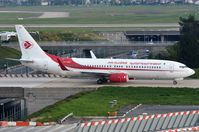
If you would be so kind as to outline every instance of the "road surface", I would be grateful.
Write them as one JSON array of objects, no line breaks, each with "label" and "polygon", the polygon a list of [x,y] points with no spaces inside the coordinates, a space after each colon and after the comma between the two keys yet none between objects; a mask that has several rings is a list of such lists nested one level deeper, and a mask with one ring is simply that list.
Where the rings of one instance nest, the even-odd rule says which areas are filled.
[{"label": "road surface", "polygon": [[40,88],[47,87],[51,88],[62,87],[67,88],[67,87],[71,88],[74,87],[79,87],[84,88],[82,87],[89,88],[96,88],[104,86],[115,86],[126,87],[130,86],[135,87],[143,87],[141,86],[150,87],[176,87],[181,88],[185,87],[192,88],[199,88],[199,80],[195,79],[188,79],[181,81],[179,81],[177,85],[173,85],[173,81],[171,80],[130,80],[129,82],[125,83],[109,83],[102,85],[96,84],[96,80],[98,79],[91,79],[87,78],[83,79],[77,78],[45,78],[39,77],[29,78],[23,77],[15,78],[7,77],[4,77],[0,78],[0,87],[16,87],[35,88]]}]

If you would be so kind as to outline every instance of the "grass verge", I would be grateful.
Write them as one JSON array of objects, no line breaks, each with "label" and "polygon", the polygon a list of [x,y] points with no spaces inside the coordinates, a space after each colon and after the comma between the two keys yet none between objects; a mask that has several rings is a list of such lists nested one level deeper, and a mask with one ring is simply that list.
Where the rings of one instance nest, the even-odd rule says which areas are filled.
[{"label": "grass verge", "polygon": [[[72,97],[56,103],[53,105],[45,108],[29,116],[28,119],[31,118],[35,118],[39,120],[37,121],[56,121],[61,118],[72,112],[73,112],[75,116],[105,116],[107,112],[112,111],[116,111],[120,109],[120,108],[129,104],[147,104],[180,105],[199,105],[199,89],[183,88],[160,88],[140,87],[103,87],[93,92],[83,93],[79,94]],[[113,101],[111,100],[116,100],[118,101],[117,105],[112,108],[110,106],[109,101]]]},{"label": "grass verge", "polygon": [[[30,32],[39,32],[39,37],[38,35],[34,35],[36,36],[35,38],[36,40],[47,41],[105,41],[106,39],[106,38],[100,35],[99,34],[99,33],[90,29],[80,28],[28,28],[26,29]],[[0,28],[0,32],[3,31],[15,31],[15,29],[13,28],[4,29],[6,28]],[[16,37],[12,37],[10,41],[17,41],[17,39]]]},{"label": "grass verge", "polygon": [[42,41],[100,41],[104,40],[102,41],[106,40],[105,38],[93,32],[76,33],[68,31],[63,32],[59,33],[53,32],[55,33],[51,32],[40,32],[40,37]]},{"label": "grass verge", "polygon": [[19,64],[21,63],[19,62],[7,60],[4,58],[20,58],[21,54],[20,51],[19,51],[15,49],[3,46],[0,46],[0,69],[6,69],[4,68],[8,67]]},{"label": "grass verge", "polygon": [[11,58],[19,58],[21,54],[20,51],[19,51],[15,49],[3,46],[0,46],[0,59]]},{"label": "grass verge", "polygon": [[[54,11],[69,12],[70,16],[63,18],[33,18],[41,14],[36,13],[0,13],[0,24],[118,24],[147,23],[174,23],[178,22],[179,16],[186,16],[190,14],[197,14],[198,10],[198,6],[190,5],[147,5],[125,6],[102,6],[89,6],[91,7],[84,6],[80,7],[68,6],[49,6],[45,7],[41,6],[23,7],[10,7],[2,8],[2,10],[25,11],[40,11],[38,12],[47,11],[51,12]],[[19,20],[16,18],[24,18],[24,20]],[[198,15],[195,16],[198,18]]]}]

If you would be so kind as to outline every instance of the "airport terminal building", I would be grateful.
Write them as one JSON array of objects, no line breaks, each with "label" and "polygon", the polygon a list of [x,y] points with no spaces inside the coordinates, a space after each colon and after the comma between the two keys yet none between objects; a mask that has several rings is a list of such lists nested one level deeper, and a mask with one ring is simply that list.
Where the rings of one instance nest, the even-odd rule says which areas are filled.
[{"label": "airport terminal building", "polygon": [[168,42],[174,42],[179,41],[180,37],[180,33],[179,30],[141,30],[137,31],[127,31],[124,33],[127,39],[131,41],[140,42],[152,43],[159,42],[165,43]]}]

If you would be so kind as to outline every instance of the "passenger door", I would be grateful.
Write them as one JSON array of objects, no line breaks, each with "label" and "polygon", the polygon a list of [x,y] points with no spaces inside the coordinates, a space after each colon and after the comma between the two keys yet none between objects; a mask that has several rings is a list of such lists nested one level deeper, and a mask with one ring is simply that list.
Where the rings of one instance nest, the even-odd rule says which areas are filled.
[{"label": "passenger door", "polygon": [[48,72],[48,61],[44,61],[43,68],[44,72]]},{"label": "passenger door", "polygon": [[174,66],[171,62],[169,65],[169,69],[170,73],[173,73],[174,71]]}]

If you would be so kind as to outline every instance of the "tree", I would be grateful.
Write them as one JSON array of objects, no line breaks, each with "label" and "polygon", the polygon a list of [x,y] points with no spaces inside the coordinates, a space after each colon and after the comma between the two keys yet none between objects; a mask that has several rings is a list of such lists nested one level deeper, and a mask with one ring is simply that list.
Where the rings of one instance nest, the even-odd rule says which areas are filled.
[{"label": "tree", "polygon": [[199,21],[197,20],[194,19],[196,18],[192,15],[190,15],[186,18],[180,17],[179,26],[180,24],[180,40],[178,43],[173,46],[167,48],[167,50],[169,54],[169,59],[178,61],[183,63],[192,68],[198,68],[199,66],[199,28]]},{"label": "tree", "polygon": [[179,46],[178,48],[179,44],[178,43],[172,46],[167,47],[168,57],[167,59],[175,61],[179,60],[178,59],[179,50],[178,52]]},{"label": "tree", "polygon": [[199,54],[199,21],[194,19],[196,18],[192,15],[190,15],[186,18],[184,18],[180,17],[180,23],[179,21],[180,29],[180,33],[181,35],[179,43],[177,45],[178,51],[178,60],[183,63],[187,64],[187,66],[194,68],[199,67],[199,58],[198,60]]},{"label": "tree", "polygon": [[41,5],[41,0],[28,0],[28,2],[32,7],[32,5],[35,6]]}]

